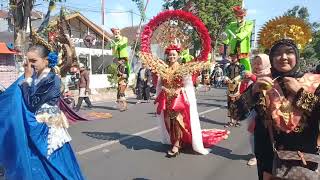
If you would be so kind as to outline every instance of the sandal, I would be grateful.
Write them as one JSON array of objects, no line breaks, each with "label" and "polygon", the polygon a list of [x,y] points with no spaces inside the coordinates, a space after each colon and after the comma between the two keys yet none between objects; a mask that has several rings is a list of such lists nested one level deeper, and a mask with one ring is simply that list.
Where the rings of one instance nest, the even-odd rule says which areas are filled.
[{"label": "sandal", "polygon": [[240,122],[236,122],[235,125],[235,127],[240,127],[241,126]]},{"label": "sandal", "polygon": [[248,166],[255,166],[257,163],[257,159],[254,157],[250,159],[247,163]]},{"label": "sandal", "polygon": [[232,122],[228,122],[224,127],[226,128],[233,127],[236,125]]},{"label": "sandal", "polygon": [[172,146],[177,148],[177,151],[174,152],[172,149],[168,151],[166,157],[170,158],[175,157],[178,155],[179,155],[180,151],[179,152],[180,147],[178,146]]},{"label": "sandal", "polygon": [[180,152],[179,151],[175,152],[174,153],[171,149],[169,152],[168,150],[166,157],[170,158],[175,157],[178,155],[179,155]]}]

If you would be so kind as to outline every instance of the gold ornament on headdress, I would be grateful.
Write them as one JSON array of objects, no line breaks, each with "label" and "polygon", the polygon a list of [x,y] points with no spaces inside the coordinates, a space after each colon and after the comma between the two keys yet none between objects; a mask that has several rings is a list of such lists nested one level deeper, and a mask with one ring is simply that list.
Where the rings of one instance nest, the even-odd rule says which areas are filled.
[{"label": "gold ornament on headdress", "polygon": [[[165,61],[155,56],[150,53],[140,52],[139,55],[141,61],[146,64],[150,67],[151,71],[157,74],[164,79],[169,82],[173,81],[178,78],[181,78],[187,75],[190,75],[194,73],[199,72],[204,68],[210,67],[210,62],[191,62],[184,64],[180,64],[178,70],[174,70],[169,68],[169,67]],[[155,32],[155,39],[160,46],[164,49],[168,47],[173,44],[178,46],[182,49],[187,49],[191,47],[191,38],[188,32],[190,25],[184,22],[176,20],[168,20],[159,26],[159,28]]]},{"label": "gold ornament on headdress", "polygon": [[[148,23],[142,33],[141,42],[141,50],[139,54],[139,58],[144,64],[148,65],[152,72],[156,73],[161,79],[167,81],[166,86],[170,86],[170,88],[175,89],[177,85],[176,81],[181,80],[186,76],[196,74],[207,68],[211,65],[207,58],[208,54],[211,49],[211,40],[207,29],[200,19],[189,12],[187,12],[180,10],[168,10],[159,14]],[[171,47],[175,50],[181,49],[183,50],[191,48],[192,44],[191,42],[194,31],[195,31],[202,43],[202,48],[199,56],[190,62],[182,64],[176,63],[170,67],[167,62],[152,54],[151,47],[151,41],[153,37],[164,50]]]},{"label": "gold ornament on headdress", "polygon": [[37,34],[35,30],[32,30],[31,33],[31,39],[33,44],[36,45],[42,45],[48,49],[50,51],[54,51],[54,49],[52,45],[38,34]]},{"label": "gold ornament on headdress", "polygon": [[299,49],[304,49],[307,44],[312,41],[312,34],[311,29],[304,20],[299,18],[288,16],[284,16],[282,17],[278,17],[274,19],[271,20],[264,25],[259,34],[259,44],[265,48],[270,49],[271,49],[275,42],[276,42],[282,39],[290,39],[294,41]]},{"label": "gold ornament on headdress", "polygon": [[191,47],[191,40],[190,35],[187,34],[187,30],[186,28],[190,27],[189,25],[183,22],[179,21],[177,21],[169,20],[160,25],[158,29],[155,32],[155,38],[158,44],[164,49],[165,49],[172,44],[174,44],[179,45],[181,49],[187,49]]},{"label": "gold ornament on headdress", "polygon": [[184,63],[186,64],[181,64],[178,66],[180,67],[175,70],[169,68],[168,64],[161,59],[149,53],[140,52],[139,55],[140,58],[143,63],[148,65],[148,66],[154,74],[155,73],[161,77],[165,80],[169,82],[173,82],[176,79],[182,78],[187,75],[191,75],[194,73],[198,72],[200,73],[203,69],[207,69],[211,67],[211,65],[210,61],[203,62],[205,61],[197,62],[199,61]]}]

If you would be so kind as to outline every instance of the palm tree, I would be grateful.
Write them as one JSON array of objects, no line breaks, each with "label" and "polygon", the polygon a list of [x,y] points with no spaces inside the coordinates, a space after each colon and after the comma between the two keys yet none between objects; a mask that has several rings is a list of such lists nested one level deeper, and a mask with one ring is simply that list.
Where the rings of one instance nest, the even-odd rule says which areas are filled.
[{"label": "palm tree", "polygon": [[[28,39],[26,36],[26,33],[29,25],[30,31],[31,29],[31,14],[32,10],[35,5],[36,0],[10,0],[10,9],[9,14],[13,17],[14,31],[14,39],[15,49],[21,52],[20,57],[24,55],[26,48],[25,46]],[[57,2],[57,1],[61,2],[61,0],[49,0],[52,1]]]}]

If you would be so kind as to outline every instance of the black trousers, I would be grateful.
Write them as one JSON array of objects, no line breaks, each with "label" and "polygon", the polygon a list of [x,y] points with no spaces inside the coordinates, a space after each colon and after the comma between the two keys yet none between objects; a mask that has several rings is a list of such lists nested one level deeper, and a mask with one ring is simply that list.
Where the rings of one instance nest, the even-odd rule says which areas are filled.
[{"label": "black trousers", "polygon": [[78,100],[78,102],[76,106],[76,109],[80,109],[81,106],[84,99],[85,103],[89,106],[87,107],[92,107],[91,101],[90,101],[89,97],[79,97]]},{"label": "black trousers", "polygon": [[145,100],[149,100],[150,98],[150,86],[148,86],[147,82],[140,82],[137,86],[137,99],[140,100],[144,99]]}]

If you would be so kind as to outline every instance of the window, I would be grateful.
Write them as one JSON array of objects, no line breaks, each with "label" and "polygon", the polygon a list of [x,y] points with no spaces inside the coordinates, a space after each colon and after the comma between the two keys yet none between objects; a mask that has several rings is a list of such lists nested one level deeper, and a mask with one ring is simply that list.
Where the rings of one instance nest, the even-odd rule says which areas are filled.
[{"label": "window", "polygon": [[113,57],[109,55],[99,56],[93,56],[92,54],[91,59],[92,66],[91,64],[92,75],[93,74],[106,74],[106,69],[107,71],[106,67],[110,64],[112,63]]}]

